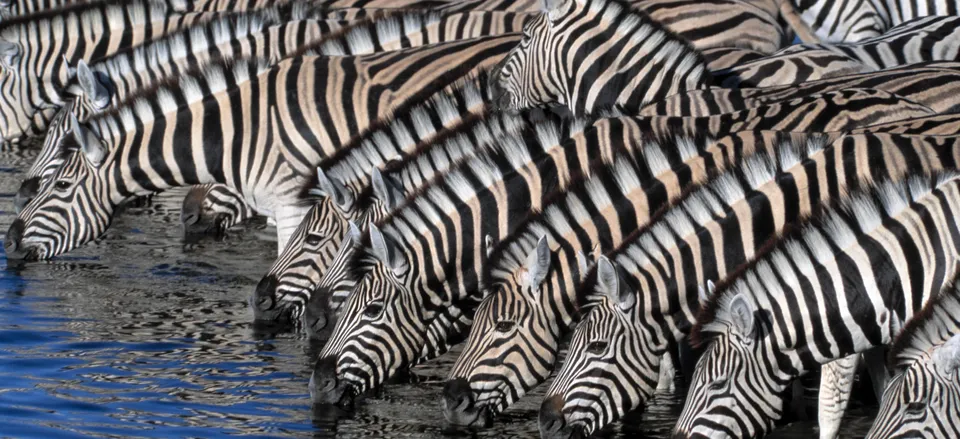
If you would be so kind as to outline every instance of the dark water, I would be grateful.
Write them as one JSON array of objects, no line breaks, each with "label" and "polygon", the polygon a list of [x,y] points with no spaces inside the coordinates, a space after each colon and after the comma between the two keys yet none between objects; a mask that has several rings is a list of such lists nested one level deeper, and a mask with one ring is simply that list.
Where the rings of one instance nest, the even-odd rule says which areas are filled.
[{"label": "dark water", "polygon": [[[242,435],[269,437],[430,437],[474,435],[484,437],[537,437],[536,410],[546,386],[542,386],[500,417],[492,429],[476,432],[445,430],[438,408],[443,379],[457,352],[417,368],[412,376],[360,404],[356,412],[347,416],[311,411],[307,389],[311,359],[319,347],[300,336],[254,328],[244,300],[275,255],[275,243],[264,239],[273,232],[260,224],[235,231],[227,242],[183,247],[177,220],[183,191],[158,197],[152,207],[126,211],[103,240],[50,262],[13,265],[0,258],[0,437],[214,437]],[[643,415],[632,416],[626,424],[617,425],[604,435],[631,437],[666,437],[682,406],[682,395],[659,395]],[[6,231],[13,219],[12,196],[36,152],[25,148],[0,154],[0,231]],[[813,422],[801,422],[777,431],[776,437],[809,438],[814,434]],[[845,424],[844,437],[861,437],[869,427],[870,417],[858,414]]]}]

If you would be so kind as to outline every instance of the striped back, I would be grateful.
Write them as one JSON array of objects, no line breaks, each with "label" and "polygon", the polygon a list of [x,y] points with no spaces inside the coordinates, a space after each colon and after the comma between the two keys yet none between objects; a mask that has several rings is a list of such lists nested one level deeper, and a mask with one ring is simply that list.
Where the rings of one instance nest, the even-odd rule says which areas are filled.
[{"label": "striped back", "polygon": [[693,91],[673,96],[647,106],[638,113],[642,116],[668,115],[673,116],[704,116],[738,111],[760,105],[816,94],[853,88],[874,89],[886,91],[918,104],[923,105],[938,113],[955,113],[958,107],[954,96],[960,92],[960,62],[931,62],[871,73],[842,76],[796,85],[787,85],[758,88],[724,89],[720,88]]},{"label": "striped back", "polygon": [[644,105],[687,90],[704,88],[710,81],[704,60],[690,45],[660,26],[641,11],[617,0],[551,0],[546,3],[547,11],[527,24],[522,41],[503,62],[498,71],[497,80],[502,90],[501,107],[516,109],[550,105],[563,105],[577,115],[593,114],[608,109],[617,108],[634,115]]},{"label": "striped back", "polygon": [[101,58],[161,36],[187,26],[214,18],[211,14],[182,14],[171,12],[166,6],[137,0],[126,4],[105,3],[89,8],[64,9],[68,12],[44,14],[42,18],[11,20],[0,25],[0,63],[3,73],[0,84],[0,136],[6,141],[16,141],[26,136],[41,134],[57,108],[64,104],[64,90],[73,76],[70,67],[80,60],[91,60]]},{"label": "striped back", "polygon": [[541,428],[555,433],[574,430],[589,435],[642,405],[655,391],[660,368],[659,359],[687,335],[703,298],[701,289],[710,281],[721,279],[755,257],[798,222],[819,211],[850,190],[881,178],[898,178],[907,173],[956,169],[960,159],[960,138],[941,139],[888,135],[845,136],[827,147],[822,136],[775,148],[777,157],[760,155],[694,189],[680,202],[623,241],[623,245],[601,257],[601,262],[588,272],[578,294],[590,310],[574,332],[568,356],[546,396],[541,411]]},{"label": "striped back", "polygon": [[960,114],[936,114],[938,115],[928,116],[872,125],[851,131],[851,133],[860,133],[864,132],[881,133],[891,133],[939,135],[953,135],[960,132]]},{"label": "striped back", "polygon": [[849,58],[858,62],[872,70],[879,70],[904,65],[933,61],[960,61],[960,16],[925,16],[905,22],[890,29],[880,36],[853,43],[823,44],[803,44],[789,47],[778,53],[800,53],[810,50],[826,50]]},{"label": "striped back", "polygon": [[692,344],[707,346],[691,379],[691,389],[676,429],[677,434],[750,436],[763,434],[783,412],[783,392],[792,379],[816,366],[893,341],[895,322],[907,320],[950,280],[960,259],[958,213],[960,209],[960,179],[954,173],[939,176],[910,178],[906,183],[881,182],[871,189],[853,194],[832,211],[800,227],[797,233],[781,242],[738,273],[727,278],[699,314],[691,333]]},{"label": "striped back", "polygon": [[950,0],[938,0],[928,1],[906,0],[816,0],[793,5],[788,9],[790,13],[799,15],[799,19],[810,29],[816,38],[823,42],[838,43],[858,42],[883,35],[888,29],[914,18],[937,15],[946,16],[960,15],[960,6]]},{"label": "striped back", "polygon": [[933,438],[959,437],[960,433],[960,387],[957,383],[960,360],[960,288],[955,277],[937,297],[933,298],[908,322],[903,331],[894,342],[889,356],[899,371],[884,391],[879,411],[867,438],[874,439],[898,437]]}]

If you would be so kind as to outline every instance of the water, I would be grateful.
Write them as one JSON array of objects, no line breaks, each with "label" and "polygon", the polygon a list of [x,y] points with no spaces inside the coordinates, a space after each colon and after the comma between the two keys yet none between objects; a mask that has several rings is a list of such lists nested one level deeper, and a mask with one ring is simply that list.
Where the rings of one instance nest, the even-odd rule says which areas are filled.
[{"label": "water", "polygon": [[[254,328],[245,300],[275,255],[275,243],[265,239],[272,233],[259,223],[234,232],[228,241],[183,247],[177,218],[183,191],[158,197],[150,208],[127,210],[103,240],[48,263],[11,264],[0,258],[0,437],[217,437],[242,435],[264,437],[441,437],[460,436],[499,437],[537,437],[536,412],[546,386],[542,386],[502,415],[491,429],[476,432],[445,429],[438,409],[443,382],[457,352],[415,369],[414,373],[361,403],[354,414],[334,414],[311,410],[307,388],[312,358],[320,347],[299,335]],[[645,412],[604,432],[606,436],[666,438],[682,406],[682,395],[659,395]],[[13,219],[12,197],[36,152],[25,149],[0,153],[0,230],[5,232]],[[870,409],[857,411],[844,426],[844,437],[862,437],[871,424]],[[797,422],[778,431],[773,437],[808,438],[814,433],[814,422]]]}]

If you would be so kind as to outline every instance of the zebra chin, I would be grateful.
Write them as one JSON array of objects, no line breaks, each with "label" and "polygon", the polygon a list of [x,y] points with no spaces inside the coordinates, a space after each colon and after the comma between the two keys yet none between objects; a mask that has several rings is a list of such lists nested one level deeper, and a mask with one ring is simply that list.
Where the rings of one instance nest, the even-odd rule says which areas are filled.
[{"label": "zebra chin", "polygon": [[490,404],[478,405],[475,393],[466,379],[458,378],[446,382],[443,393],[443,411],[445,419],[449,424],[458,426],[487,428],[492,425],[493,415]]},{"label": "zebra chin", "polygon": [[572,426],[566,422],[566,418],[562,411],[565,401],[561,395],[555,395],[545,399],[541,405],[538,418],[538,423],[541,439],[580,439],[586,437],[585,431],[582,426]]}]

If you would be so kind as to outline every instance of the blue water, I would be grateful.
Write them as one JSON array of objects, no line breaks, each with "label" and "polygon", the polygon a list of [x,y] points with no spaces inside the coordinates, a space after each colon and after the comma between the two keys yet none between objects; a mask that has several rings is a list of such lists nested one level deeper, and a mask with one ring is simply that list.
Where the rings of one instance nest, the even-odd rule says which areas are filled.
[{"label": "blue water", "polygon": [[[232,232],[227,242],[209,242],[183,247],[177,220],[182,191],[158,196],[152,207],[126,211],[103,240],[48,263],[10,264],[0,257],[0,437],[46,438],[61,437],[222,437],[243,435],[253,437],[537,437],[536,412],[546,386],[541,386],[501,416],[492,428],[478,432],[450,430],[444,427],[438,405],[443,382],[457,351],[415,369],[412,374],[362,402],[352,415],[312,410],[307,390],[311,360],[320,348],[298,334],[253,327],[245,299],[275,256],[275,243],[265,239],[274,232],[257,223]],[[604,432],[604,436],[639,437],[667,437],[682,406],[682,394],[659,395],[643,413]],[[25,149],[0,154],[0,231],[6,231],[13,219],[12,196],[36,151]],[[862,437],[870,424],[869,414],[854,414],[845,426],[844,437]],[[800,422],[778,431],[775,437],[809,438],[814,431],[812,422]]]}]

